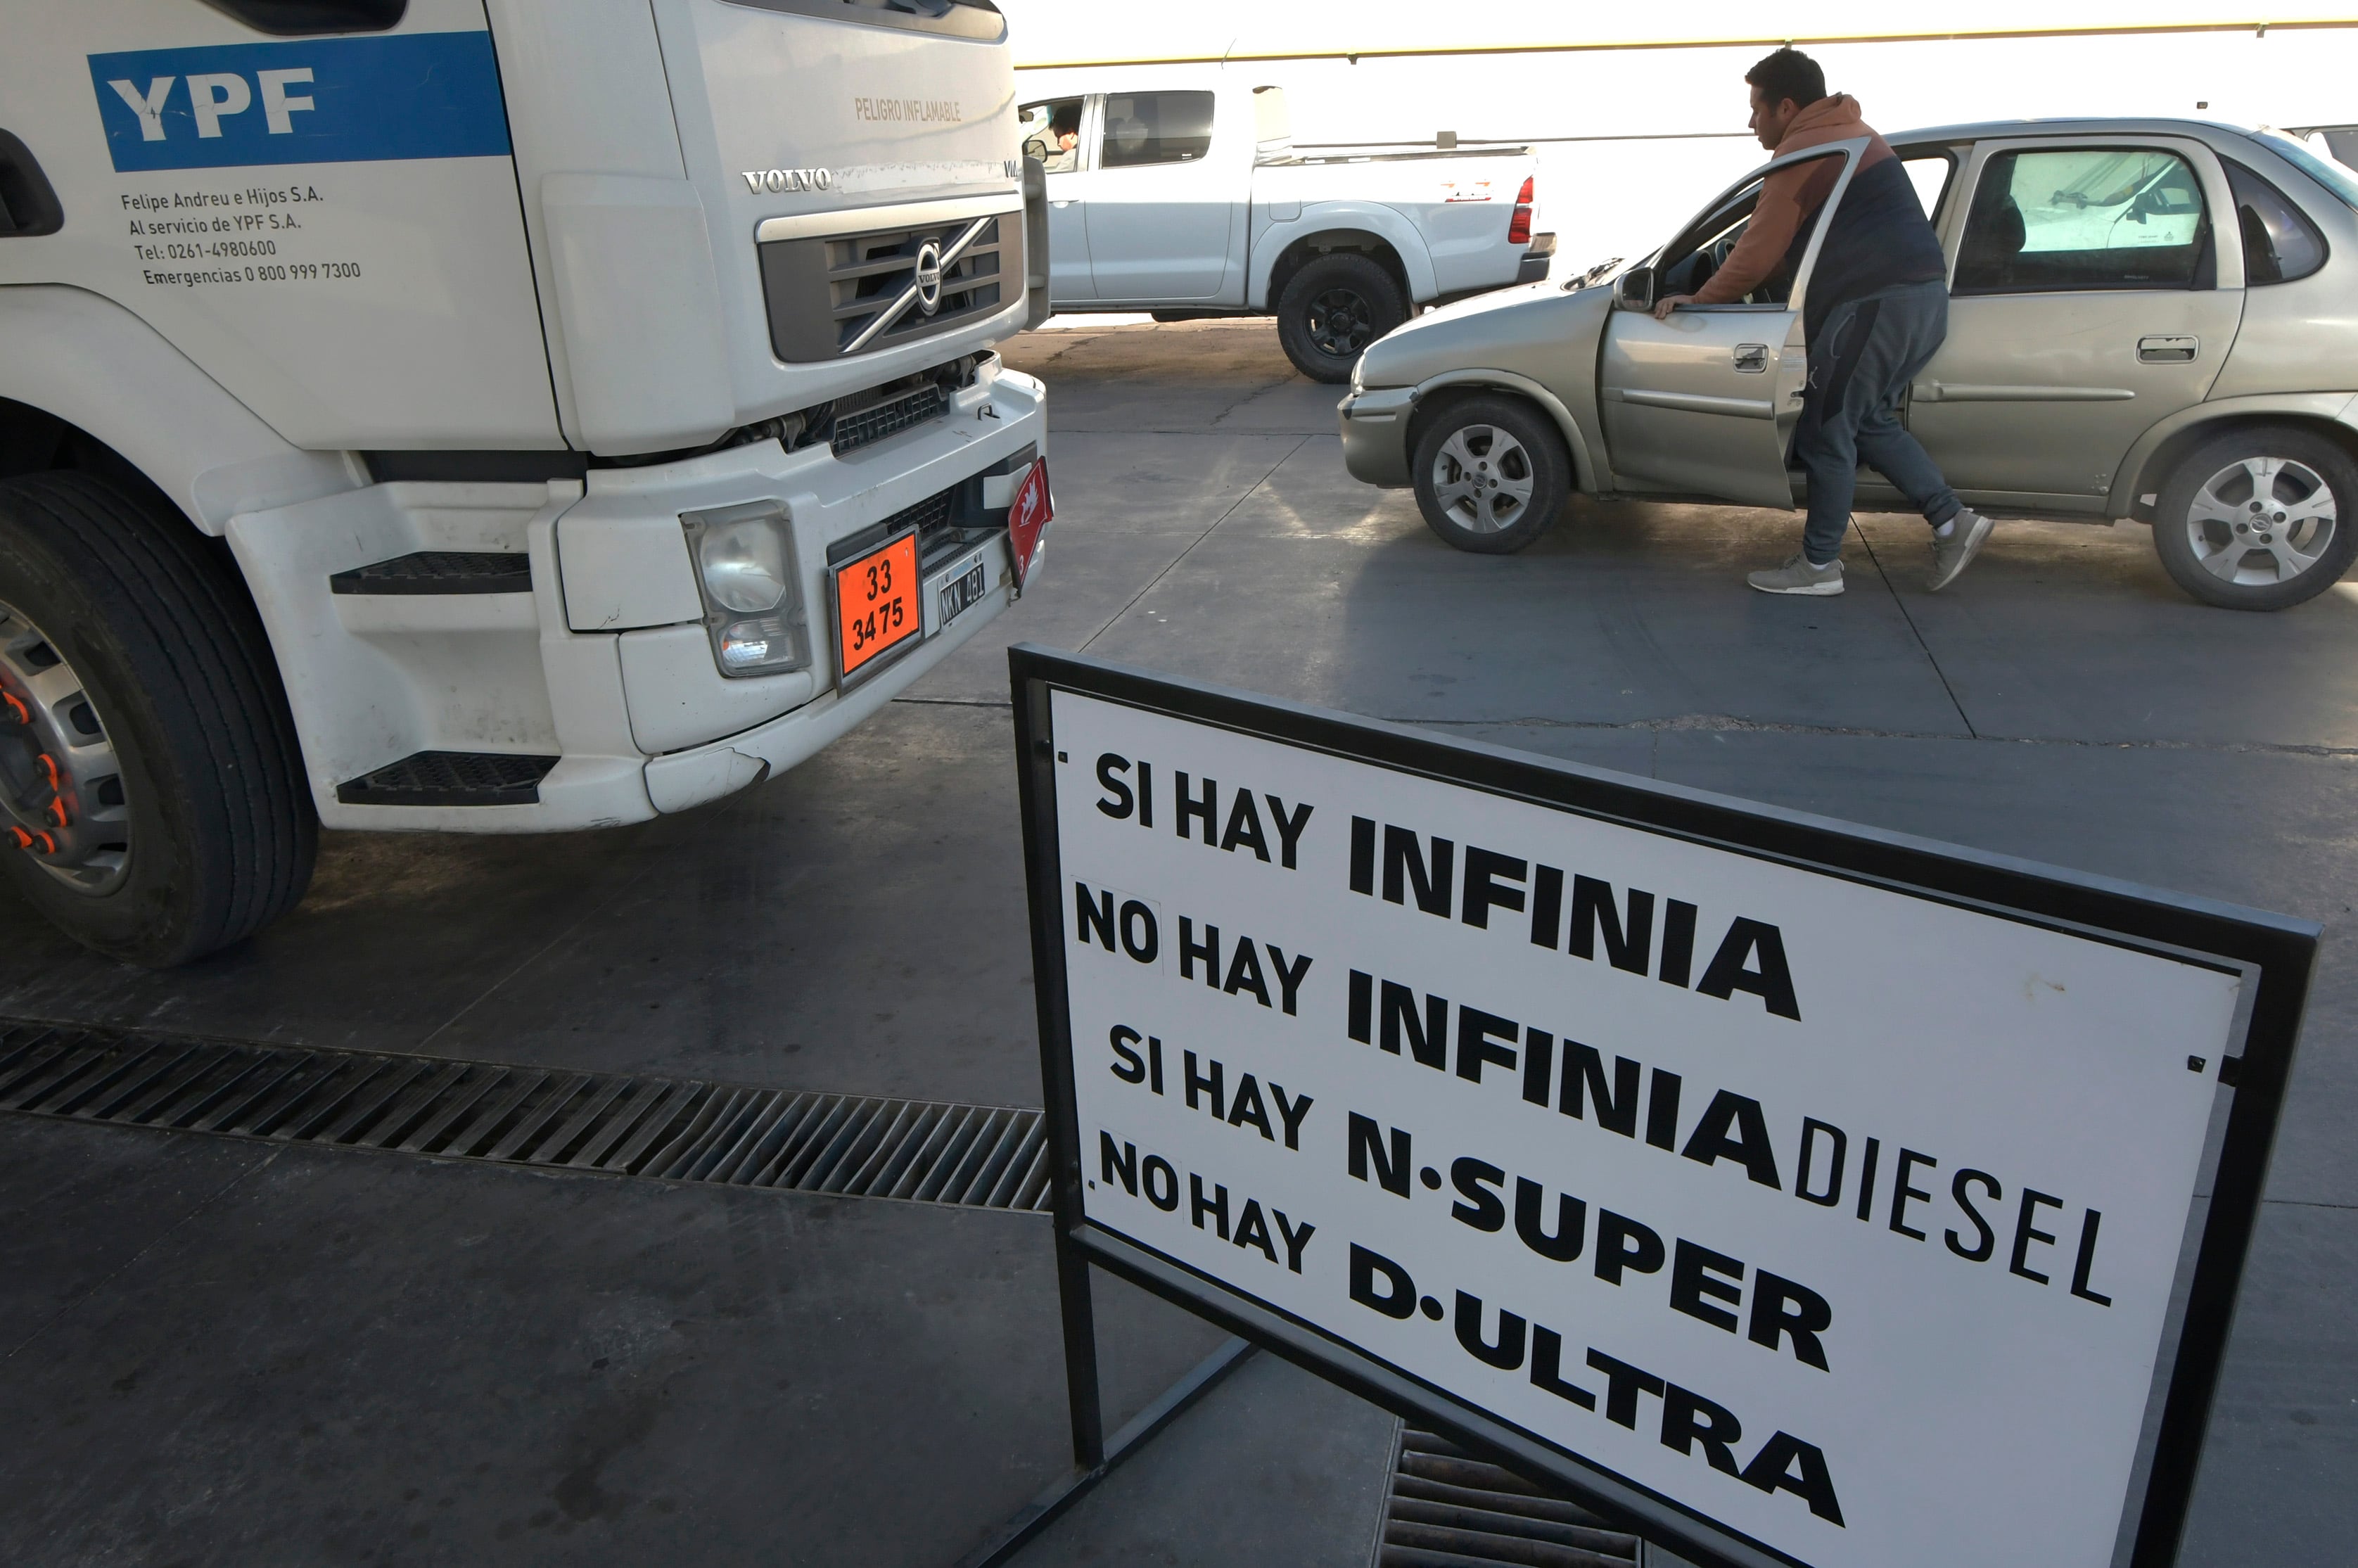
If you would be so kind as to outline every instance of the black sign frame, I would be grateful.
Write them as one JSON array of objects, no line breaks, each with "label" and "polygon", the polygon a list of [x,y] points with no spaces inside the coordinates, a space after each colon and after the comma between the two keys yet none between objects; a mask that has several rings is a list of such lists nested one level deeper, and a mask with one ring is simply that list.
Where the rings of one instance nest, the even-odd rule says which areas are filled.
[{"label": "black sign frame", "polygon": [[2149,1459],[2130,1497],[2136,1520],[2128,1568],[2174,1565],[2263,1192],[2322,928],[2313,923],[1267,697],[1183,680],[1028,643],[1009,650],[1059,1276],[1076,1456],[1085,1471],[1107,1463],[1098,1414],[1087,1269],[1098,1265],[1285,1359],[1486,1454],[1538,1484],[1563,1488],[1605,1517],[1712,1568],[1808,1567],[1655,1492],[1606,1473],[1319,1329],[1086,1219],[1067,992],[1051,691],[1069,692],[1738,853],[2128,945],[2223,963],[2252,976],[2242,1054],[2221,1061],[2219,1080],[2234,1093]]}]

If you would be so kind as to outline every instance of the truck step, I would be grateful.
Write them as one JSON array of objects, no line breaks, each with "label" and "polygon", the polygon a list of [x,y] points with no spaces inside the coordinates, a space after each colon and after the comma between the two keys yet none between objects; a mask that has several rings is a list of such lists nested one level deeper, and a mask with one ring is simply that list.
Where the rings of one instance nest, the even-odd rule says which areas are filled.
[{"label": "truck step", "polygon": [[425,751],[338,785],[337,795],[341,803],[371,806],[465,806],[537,804],[540,782],[560,760],[554,756]]},{"label": "truck step", "polygon": [[329,578],[333,594],[372,595],[527,593],[533,587],[528,557],[525,553],[492,552],[421,551],[337,573]]}]

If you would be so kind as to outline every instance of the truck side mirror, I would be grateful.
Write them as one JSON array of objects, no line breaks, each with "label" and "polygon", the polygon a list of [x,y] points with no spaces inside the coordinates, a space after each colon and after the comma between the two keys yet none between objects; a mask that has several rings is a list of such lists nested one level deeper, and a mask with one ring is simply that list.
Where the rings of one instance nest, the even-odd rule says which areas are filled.
[{"label": "truck side mirror", "polygon": [[1617,285],[1617,304],[1620,308],[1641,311],[1651,310],[1655,300],[1656,275],[1653,267],[1641,265],[1630,269],[1622,276]]}]

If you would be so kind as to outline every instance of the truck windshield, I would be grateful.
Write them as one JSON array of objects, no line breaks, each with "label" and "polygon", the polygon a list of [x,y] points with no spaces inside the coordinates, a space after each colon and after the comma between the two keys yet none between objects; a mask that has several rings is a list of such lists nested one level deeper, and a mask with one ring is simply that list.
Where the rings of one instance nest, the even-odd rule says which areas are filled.
[{"label": "truck windshield", "polygon": [[992,0],[734,0],[738,4],[778,12],[835,21],[945,34],[962,38],[995,42],[1006,37],[1005,20]]}]

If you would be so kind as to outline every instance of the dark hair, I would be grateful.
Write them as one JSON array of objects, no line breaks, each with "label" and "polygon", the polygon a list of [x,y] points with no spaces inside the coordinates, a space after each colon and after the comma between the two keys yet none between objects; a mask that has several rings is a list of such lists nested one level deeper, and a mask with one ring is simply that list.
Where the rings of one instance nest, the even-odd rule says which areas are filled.
[{"label": "dark hair", "polygon": [[1076,100],[1058,106],[1054,110],[1051,126],[1051,135],[1077,133],[1081,118],[1081,105]]},{"label": "dark hair", "polygon": [[1759,60],[1747,72],[1744,81],[1759,90],[1770,107],[1789,98],[1799,107],[1806,107],[1827,96],[1823,68],[1809,56],[1787,45]]}]

